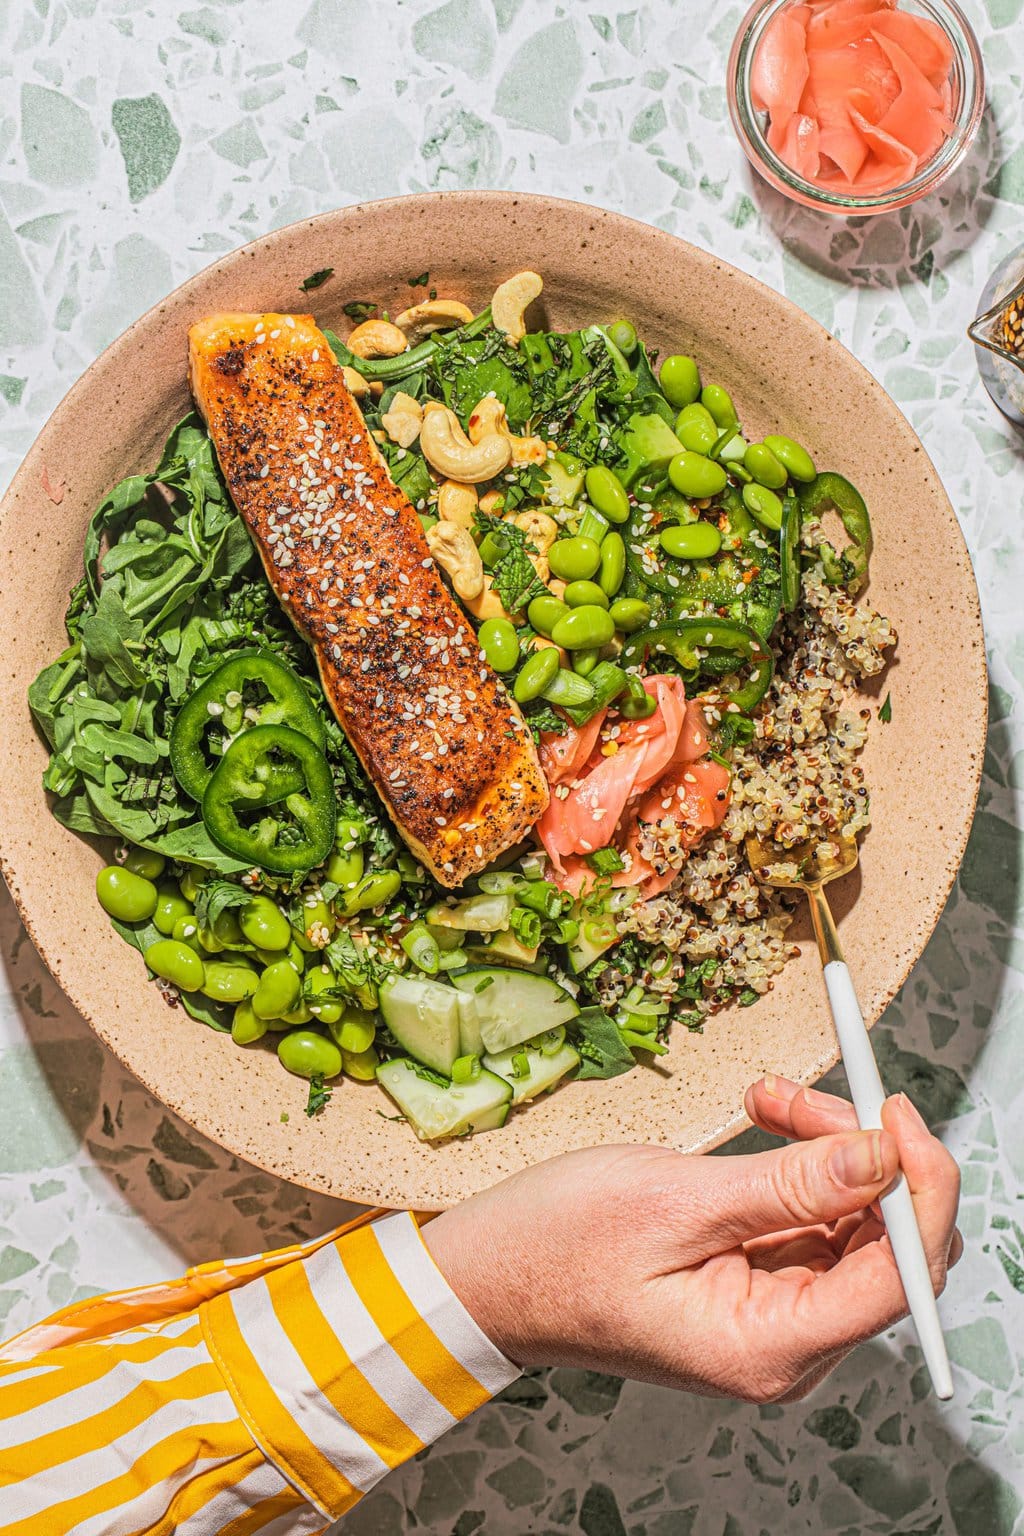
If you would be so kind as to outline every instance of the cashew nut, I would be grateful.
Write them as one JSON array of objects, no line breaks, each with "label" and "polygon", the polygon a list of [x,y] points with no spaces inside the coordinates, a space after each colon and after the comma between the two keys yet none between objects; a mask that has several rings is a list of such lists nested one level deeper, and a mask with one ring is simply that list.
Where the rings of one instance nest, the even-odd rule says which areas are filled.
[{"label": "cashew nut", "polygon": [[418,400],[404,392],[398,391],[392,398],[389,410],[381,416],[381,422],[391,440],[403,448],[409,448],[419,434],[421,425],[423,412]]},{"label": "cashew nut", "polygon": [[514,525],[524,530],[540,556],[546,556],[557,536],[558,526],[552,517],[534,508],[515,515],[512,520]]},{"label": "cashew nut", "polygon": [[376,319],[366,321],[355,327],[346,340],[346,344],[351,352],[358,357],[365,359],[396,356],[408,349],[409,341],[405,334],[396,326],[387,321]]},{"label": "cashew nut", "polygon": [[530,463],[544,463],[547,459],[547,446],[541,437],[524,437],[512,433],[508,426],[506,406],[492,394],[480,400],[471,412],[468,422],[468,432],[471,442],[478,443],[489,434],[497,434],[507,438],[511,446],[511,462],[515,465]]},{"label": "cashew nut", "polygon": [[511,458],[511,445],[506,437],[492,433],[476,445],[466,437],[454,412],[445,407],[425,411],[420,434],[420,444],[427,461],[445,476],[465,483],[478,484],[492,479],[507,467]]},{"label": "cashew nut", "polygon": [[552,594],[560,600],[564,600],[564,596],[567,584],[564,580],[557,579],[549,579],[547,584]]},{"label": "cashew nut", "polygon": [[342,372],[345,385],[353,396],[357,397],[366,395],[370,393],[370,382],[356,370],[348,366],[344,366]]},{"label": "cashew nut", "polygon": [[540,294],[544,283],[539,274],[526,269],[509,278],[496,289],[491,301],[491,315],[495,327],[504,333],[510,343],[517,344],[525,334],[525,310]]},{"label": "cashew nut", "polygon": [[437,501],[437,513],[439,520],[451,522],[470,530],[475,520],[478,504],[478,496],[474,486],[447,479],[442,482],[439,489]]},{"label": "cashew nut", "polygon": [[495,515],[502,510],[504,502],[504,493],[497,489],[492,489],[484,494],[480,499],[480,509],[488,515]]},{"label": "cashew nut", "polygon": [[541,635],[535,635],[533,643],[537,649],[548,648],[553,648],[558,652],[560,665],[564,668],[568,669],[570,665],[567,652],[563,648],[556,645],[554,641]]},{"label": "cashew nut", "polygon": [[418,339],[426,336],[437,330],[444,330],[467,324],[473,317],[473,312],[461,301],[450,299],[436,299],[425,301],[404,310],[394,318],[394,324],[409,336]]},{"label": "cashew nut", "polygon": [[522,625],[525,621],[522,612],[510,613],[506,611],[493,587],[491,575],[485,575],[482,590],[478,596],[466,602],[466,608],[480,621],[495,618],[509,619],[514,625]]},{"label": "cashew nut", "polygon": [[454,523],[440,520],[426,532],[427,543],[436,562],[449,575],[456,594],[467,602],[480,596],[484,587],[484,572],[481,558],[470,532]]}]

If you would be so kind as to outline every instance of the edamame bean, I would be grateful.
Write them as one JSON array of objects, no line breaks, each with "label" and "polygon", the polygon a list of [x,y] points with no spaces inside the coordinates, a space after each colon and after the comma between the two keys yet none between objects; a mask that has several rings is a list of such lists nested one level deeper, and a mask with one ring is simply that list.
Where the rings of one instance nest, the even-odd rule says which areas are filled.
[{"label": "edamame bean", "polygon": [[744,452],[743,462],[745,467],[759,484],[773,490],[780,489],[785,486],[787,479],[787,471],[771,450],[763,443],[751,443]]},{"label": "edamame bean", "polygon": [[239,922],[237,910],[232,908],[227,908],[218,914],[211,925],[211,931],[213,936],[218,942],[221,948],[236,948],[244,945],[245,941]]},{"label": "edamame bean", "polygon": [[253,1010],[250,999],[245,999],[237,1005],[234,1012],[231,1031],[232,1038],[235,1043],[242,1046],[254,1043],[263,1037],[267,1031],[267,1022],[257,1017]]},{"label": "edamame bean", "polygon": [[600,563],[600,545],[592,539],[577,536],[555,541],[547,553],[551,573],[558,578],[567,581],[592,578],[598,570]]},{"label": "edamame bean", "polygon": [[285,1023],[291,1026],[304,1025],[312,1022],[314,1018],[311,1008],[304,999],[300,999],[295,1007],[282,1016]]},{"label": "edamame bean", "polygon": [[621,524],[627,521],[630,513],[630,506],[627,493],[617,475],[607,467],[599,465],[588,468],[585,478],[585,485],[587,497],[594,507],[611,523]]},{"label": "edamame bean", "polygon": [[607,327],[607,335],[614,345],[628,358],[637,350],[638,338],[634,327],[628,320],[619,320]]},{"label": "edamame bean", "polygon": [[616,595],[622,585],[625,575],[626,565],[625,542],[620,534],[613,532],[607,535],[601,547],[601,560],[598,577],[598,583],[606,599],[605,603]]},{"label": "edamame bean", "polygon": [[336,924],[335,916],[322,896],[318,895],[313,899],[307,895],[302,904],[301,926],[292,928],[292,939],[299,949],[308,954],[324,948],[333,934]]},{"label": "edamame bean", "polygon": [[700,403],[694,403],[687,406],[678,414],[675,430],[676,436],[686,449],[707,456],[714,447],[719,435],[719,429],[709,411]]},{"label": "edamame bean", "polygon": [[336,977],[328,965],[315,966],[309,971],[306,982],[310,1011],[319,1021],[329,1026],[342,1018],[344,1010],[343,1004],[339,1000],[324,995],[337,985]]},{"label": "edamame bean", "polygon": [[145,963],[154,974],[184,991],[194,991],[203,987],[205,967],[199,956],[186,944],[170,939],[161,939],[148,947],[144,955]]},{"label": "edamame bean", "polygon": [[324,878],[344,888],[351,887],[360,879],[364,871],[364,856],[361,848],[357,847],[346,853],[337,848],[331,853],[324,868]]},{"label": "edamame bean", "polygon": [[243,907],[239,919],[240,932],[251,943],[262,949],[273,951],[286,950],[291,938],[291,928],[288,920],[274,901],[267,897],[257,895]]},{"label": "edamame bean", "polygon": [[744,504],[757,521],[770,530],[776,531],[781,528],[783,503],[774,491],[755,482],[744,486],[742,494]]},{"label": "edamame bean", "polygon": [[627,633],[643,628],[649,623],[651,616],[651,607],[641,599],[631,598],[620,598],[611,605],[610,614],[617,630]]},{"label": "edamame bean", "polygon": [[180,893],[176,885],[165,885],[158,888],[158,899],[152,920],[158,931],[167,936],[172,936],[176,924],[180,919],[191,917],[193,913],[191,905]]},{"label": "edamame bean", "polygon": [[132,847],[128,851],[123,863],[124,869],[153,881],[157,880],[164,870],[166,863],[164,856],[158,852],[138,847]]},{"label": "edamame bean", "polygon": [[134,922],[145,921],[153,915],[159,898],[157,887],[151,880],[131,872],[118,865],[110,865],[100,870],[96,878],[96,894],[101,906],[111,917],[124,922]]},{"label": "edamame bean", "polygon": [[482,624],[478,633],[478,639],[487,661],[494,670],[501,672],[513,671],[518,662],[520,655],[520,646],[514,625],[508,619],[489,619]]},{"label": "edamame bean", "polygon": [[[517,703],[524,704],[540,696],[549,685],[559,670],[559,653],[554,647],[544,647],[533,652],[527,659],[515,680],[513,691]],[[564,623],[574,613],[582,610],[572,610],[566,607],[566,618],[558,620],[559,624]]]},{"label": "edamame bean", "polygon": [[379,1058],[376,1050],[371,1047],[360,1053],[342,1052],[343,1067],[346,1074],[356,1080],[369,1082],[375,1079]]},{"label": "edamame bean", "polygon": [[[604,646],[614,637],[615,626],[609,612],[597,605],[586,605],[572,610],[556,625],[551,637],[555,645],[571,651]],[[553,681],[553,671],[547,682]]]},{"label": "edamame bean", "polygon": [[664,359],[659,372],[659,380],[663,392],[671,405],[677,409],[681,408],[697,400],[701,392],[699,371],[694,358],[684,354],[672,354]]},{"label": "edamame bean", "polygon": [[237,1003],[247,998],[251,998],[256,991],[260,979],[255,971],[246,966],[221,962],[208,962],[205,967],[204,979],[200,990],[208,997],[216,1001],[227,1003]]},{"label": "edamame bean", "polygon": [[589,648],[574,652],[571,659],[572,668],[579,676],[588,677],[598,664],[600,659],[600,648]]},{"label": "edamame bean", "polygon": [[177,941],[185,944],[202,958],[204,953],[199,941],[198,928],[194,915],[190,915],[177,919],[172,930],[172,937]]},{"label": "edamame bean", "polygon": [[549,639],[555,624],[569,611],[568,605],[550,593],[541,595],[531,600],[527,611],[530,624],[537,632]]},{"label": "edamame bean", "polygon": [[396,869],[368,873],[344,899],[344,910],[347,915],[385,905],[397,895],[402,883],[401,875]]},{"label": "edamame bean", "polygon": [[199,875],[203,872],[192,866],[187,866],[180,877],[178,882],[180,891],[187,901],[194,904],[200,885]]},{"label": "edamame bean", "polygon": [[567,584],[565,591],[565,601],[572,609],[589,603],[604,607],[609,607],[609,599],[599,584],[593,581],[580,580]]},{"label": "edamame bean", "polygon": [[327,1079],[337,1077],[342,1071],[342,1054],[334,1042],[313,1030],[297,1029],[283,1036],[278,1044],[277,1053],[281,1063],[289,1072],[308,1080],[317,1075]]},{"label": "edamame bean", "polygon": [[700,400],[721,430],[737,423],[738,417],[731,396],[722,386],[712,384],[704,387],[700,394]]},{"label": "edamame bean", "polygon": [[371,1012],[352,1007],[347,1007],[340,1022],[328,1026],[330,1034],[341,1050],[358,1054],[368,1049],[374,1042],[376,1030],[376,1016]]},{"label": "edamame bean", "polygon": [[689,450],[685,450],[672,458],[669,465],[669,478],[674,488],[684,495],[696,500],[710,498],[720,493],[727,484],[727,472],[717,463]]},{"label": "edamame bean", "polygon": [[772,434],[765,437],[764,444],[771,451],[793,479],[799,482],[808,483],[816,477],[816,467],[809,453],[796,441],[784,435]]},{"label": "edamame bean", "polygon": [[677,559],[688,560],[707,559],[717,553],[722,543],[721,535],[714,525],[704,520],[684,525],[675,525],[664,528],[660,534],[660,543],[665,552]]},{"label": "edamame bean", "polygon": [[275,962],[264,970],[258,980],[258,984],[251,1000],[253,1010],[257,1017],[264,1019],[278,1019],[295,1006],[301,996],[301,982],[299,974],[288,959]]}]

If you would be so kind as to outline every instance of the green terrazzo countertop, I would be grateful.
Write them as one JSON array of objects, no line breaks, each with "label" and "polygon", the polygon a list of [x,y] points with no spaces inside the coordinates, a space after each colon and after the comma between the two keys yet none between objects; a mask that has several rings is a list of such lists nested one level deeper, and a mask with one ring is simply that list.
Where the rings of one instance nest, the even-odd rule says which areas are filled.
[{"label": "green terrazzo countertop", "polygon": [[[717,252],[788,294],[839,336],[877,374],[924,438],[960,514],[981,585],[992,676],[992,723],[978,818],[958,884],[930,947],[875,1036],[889,1084],[909,1090],[963,1164],[966,1252],[943,1301],[958,1394],[950,1409],[936,1405],[907,1326],[857,1352],[808,1402],[785,1408],[714,1403],[569,1370],[533,1374],[370,1495],[343,1528],[361,1536],[396,1536],[415,1527],[440,1535],[757,1536],[818,1532],[899,1536],[1009,1536],[1024,1529],[1024,1016],[1020,809],[1024,778],[1024,630],[1021,625],[1024,442],[1002,422],[979,385],[964,330],[989,270],[1024,237],[1024,0],[967,0],[988,63],[990,111],[970,163],[940,198],[874,221],[832,222],[787,203],[754,180],[728,125],[723,64],[743,7],[654,0],[621,10],[529,0],[216,0],[192,8],[144,0],[10,0],[0,11],[0,469],[6,482],[48,413],[97,352],[141,311],[215,256],[273,227],[356,200],[421,189],[503,186],[587,200],[648,220]],[[276,1246],[333,1224],[344,1209],[252,1170],[199,1138],[129,1080],[61,996],[3,897],[0,932],[7,977],[0,979],[0,1313],[5,1334],[72,1299],[173,1273],[200,1259]]]}]

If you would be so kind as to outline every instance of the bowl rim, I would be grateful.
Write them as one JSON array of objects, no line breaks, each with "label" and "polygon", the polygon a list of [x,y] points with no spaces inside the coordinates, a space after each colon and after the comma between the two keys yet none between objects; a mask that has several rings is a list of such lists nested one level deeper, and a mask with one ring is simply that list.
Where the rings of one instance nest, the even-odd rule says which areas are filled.
[{"label": "bowl rim", "polygon": [[838,216],[863,216],[896,211],[936,191],[963,162],[977,134],[985,110],[986,90],[984,59],[976,33],[957,0],[913,0],[944,30],[954,50],[954,68],[964,76],[961,105],[954,131],[924,166],[907,181],[872,194],[833,193],[797,173],[768,144],[749,96],[749,73],[756,45],[769,18],[796,0],[755,0],[743,17],[734,37],[727,64],[727,93],[730,118],[744,154],[759,175],[778,191],[802,205]]},{"label": "bowl rim", "polygon": [[[16,503],[42,467],[42,446],[57,418],[89,392],[96,373],[110,365],[158,315],[197,282],[244,264],[268,249],[289,243],[301,231],[335,227],[402,208],[423,218],[444,205],[471,209],[490,204],[499,210],[520,206],[549,217],[561,211],[603,221],[634,239],[683,246],[711,281],[719,273],[749,290],[764,290],[789,309],[793,324],[802,329],[809,342],[842,347],[844,366],[901,431],[912,436],[924,470],[931,470],[959,537],[963,557],[965,597],[970,603],[962,616],[964,627],[981,641],[970,650],[979,654],[973,707],[977,730],[964,813],[949,844],[942,879],[935,882],[926,916],[918,910],[915,941],[887,978],[870,1011],[873,1024],[902,987],[923,953],[954,886],[977,808],[988,716],[984,635],[977,583],[959,524],[940,479],[914,429],[877,379],[819,321],[760,279],[669,232],[617,212],[580,201],[512,191],[463,189],[405,195],[346,205],[275,229],[225,254],[192,275],[132,322],[86,369],[47,418],[0,501],[0,534]],[[17,865],[27,852],[15,829],[15,818],[0,813],[0,866],[25,927],[48,969],[77,1010],[124,1067],[165,1104],[166,1084],[149,1072],[147,1061],[122,1050],[92,1016],[72,977],[65,978],[65,947],[49,952],[39,939],[31,910],[21,896]],[[215,1129],[200,1115],[192,1119],[188,1107],[174,1101],[172,1109],[195,1128],[244,1161],[295,1184],[366,1204],[387,1203],[379,1185],[360,1173],[347,1174],[344,1190],[330,1184],[312,1170],[293,1167],[269,1146],[259,1155],[221,1125]],[[710,1150],[731,1139],[750,1124],[741,1106],[690,1150]],[[816,1057],[803,1063],[801,1082],[811,1084],[839,1061],[839,1046],[832,1036]],[[449,1200],[428,1194],[421,1200],[411,1199],[421,1209],[441,1209]],[[442,1157],[436,1158],[437,1177],[425,1177],[430,1189],[445,1183]]]}]

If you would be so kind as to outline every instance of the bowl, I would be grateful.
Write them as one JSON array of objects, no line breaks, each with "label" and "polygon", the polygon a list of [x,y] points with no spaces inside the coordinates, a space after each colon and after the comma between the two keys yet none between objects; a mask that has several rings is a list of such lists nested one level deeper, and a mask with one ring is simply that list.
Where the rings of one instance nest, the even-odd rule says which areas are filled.
[{"label": "bowl", "polygon": [[[744,1128],[743,1089],[767,1069],[809,1084],[836,1062],[837,1046],[810,932],[770,994],[752,1008],[725,1010],[699,1035],[677,1030],[668,1057],[619,1079],[571,1084],[513,1118],[504,1130],[435,1147],[418,1143],[408,1125],[391,1121],[377,1086],[345,1082],[321,1116],[305,1117],[306,1085],[284,1073],[272,1052],[246,1052],[165,1002],[146,980],[140,956],[115,934],[93,895],[102,851],[61,828],[49,813],[39,779],[48,756],[24,701],[30,679],[63,649],[66,594],[81,572],[83,536],[91,513],[117,479],[154,464],[169,428],[189,408],[184,349],[188,325],[213,310],[315,310],[322,321],[345,332],[344,303],[369,297],[398,308],[410,302],[407,279],[429,267],[431,287],[481,308],[502,278],[527,265],[545,274],[536,320],[561,328],[630,316],[654,346],[694,353],[732,393],[743,421],[759,434],[780,427],[859,484],[873,510],[877,537],[870,597],[900,631],[899,659],[882,685],[892,692],[892,723],[874,722],[862,760],[873,792],[874,825],[864,842],[860,877],[835,890],[843,940],[869,1021],[876,1021],[924,949],[955,878],[976,801],[986,724],[986,669],[976,587],[956,517],[921,444],[887,394],[840,344],[790,302],[713,256],[660,231],[612,213],[538,196],[468,192],[417,196],[352,207],[278,231],[217,261],[142,317],[91,366],[43,429],[0,507],[0,711],[7,739],[0,760],[0,863],[29,932],[53,974],[97,1034],[150,1091],[211,1139],[272,1173],[339,1197],[386,1205],[439,1209],[523,1166],[567,1149],[602,1142],[651,1141],[689,1150],[710,1148]],[[331,266],[335,276],[310,295],[299,289],[307,275]],[[935,729],[953,718],[956,733]]]},{"label": "bowl", "polygon": [[830,191],[800,176],[770,148],[765,134],[766,116],[753,107],[750,90],[751,70],[757,47],[771,18],[794,0],[757,0],[742,20],[732,46],[726,74],[730,115],[743,150],[758,173],[772,186],[800,204],[838,215],[879,214],[899,209],[937,190],[962,163],[978,129],[985,106],[984,68],[979,42],[956,0],[907,0],[898,8],[934,21],[946,34],[954,55],[951,73],[953,131],[936,153],[912,178],[891,188],[858,195]]}]

